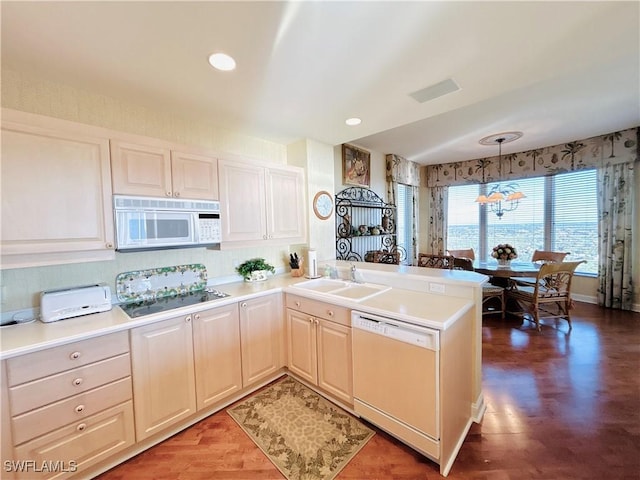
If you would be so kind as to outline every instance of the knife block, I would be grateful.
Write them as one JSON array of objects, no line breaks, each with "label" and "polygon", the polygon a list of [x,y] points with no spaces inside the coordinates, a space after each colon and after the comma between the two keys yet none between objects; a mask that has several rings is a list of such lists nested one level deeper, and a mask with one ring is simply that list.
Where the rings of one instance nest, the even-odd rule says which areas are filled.
[{"label": "knife block", "polygon": [[304,268],[301,267],[297,269],[291,269],[291,273],[292,277],[300,277],[304,275]]}]

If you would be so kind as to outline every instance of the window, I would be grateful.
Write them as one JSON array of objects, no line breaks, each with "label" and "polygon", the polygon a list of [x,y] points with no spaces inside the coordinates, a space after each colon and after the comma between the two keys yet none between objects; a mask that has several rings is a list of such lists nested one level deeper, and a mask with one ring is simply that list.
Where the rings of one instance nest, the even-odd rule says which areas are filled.
[{"label": "window", "polygon": [[583,170],[553,176],[528,178],[517,181],[519,188],[526,196],[513,211],[505,212],[501,219],[487,207],[480,207],[475,201],[480,192],[488,190],[495,184],[454,186],[448,189],[448,214],[447,249],[474,248],[479,259],[487,259],[493,246],[500,243],[509,243],[516,246],[520,260],[529,260],[535,249],[572,252],[567,260],[588,260],[576,270],[581,273],[598,274],[598,220],[596,170]]},{"label": "window", "polygon": [[397,212],[396,239],[397,245],[403,248],[406,252],[406,261],[403,263],[411,264],[414,254],[413,237],[414,239],[413,224],[413,211],[414,207],[413,192],[413,187],[402,184],[397,184]]}]

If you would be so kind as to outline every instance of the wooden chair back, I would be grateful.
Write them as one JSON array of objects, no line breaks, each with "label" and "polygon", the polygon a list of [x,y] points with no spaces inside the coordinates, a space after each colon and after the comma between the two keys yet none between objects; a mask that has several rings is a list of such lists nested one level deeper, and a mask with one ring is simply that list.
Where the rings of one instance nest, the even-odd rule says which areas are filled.
[{"label": "wooden chair back", "polygon": [[453,261],[454,267],[453,265],[453,269],[460,270],[474,271],[473,263],[472,259],[463,257],[454,257]]},{"label": "wooden chair back", "polygon": [[399,253],[397,252],[378,251],[373,254],[373,262],[376,263],[395,264],[395,265],[399,264]]},{"label": "wooden chair back", "polygon": [[532,256],[531,261],[534,263],[538,263],[563,262],[566,256],[570,254],[570,252],[557,252],[551,251],[535,250]]},{"label": "wooden chair back", "polygon": [[454,257],[449,255],[430,254],[426,254],[420,253],[418,256],[418,266],[423,267],[445,269],[453,269],[454,263]]},{"label": "wooden chair back", "polygon": [[448,254],[457,258],[466,258],[471,260],[475,260],[475,255],[474,250],[471,248],[469,249],[447,250]]}]

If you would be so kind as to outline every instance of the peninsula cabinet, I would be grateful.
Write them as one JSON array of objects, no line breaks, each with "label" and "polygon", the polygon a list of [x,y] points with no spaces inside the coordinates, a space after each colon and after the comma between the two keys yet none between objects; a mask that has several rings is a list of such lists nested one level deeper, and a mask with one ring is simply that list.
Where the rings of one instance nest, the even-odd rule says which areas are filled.
[{"label": "peninsula cabinet", "polygon": [[[6,473],[18,478],[51,478],[64,472],[79,473],[135,443],[129,345],[126,331],[100,337],[84,340],[7,359],[3,364],[7,374],[3,381],[3,442],[3,478]],[[7,472],[7,441],[4,437],[5,428],[10,428],[12,433],[9,441],[13,444],[13,463],[9,463],[11,472]],[[42,468],[45,464],[54,467],[48,471]],[[28,467],[24,461],[32,461]]]},{"label": "peninsula cabinet", "polygon": [[130,331],[136,437],[140,441],[196,413],[196,398],[192,332],[192,315],[186,315],[135,328]]},{"label": "peninsula cabinet", "polygon": [[194,199],[218,200],[218,182],[217,159],[207,156],[171,150],[159,144],[157,146],[134,143],[117,140],[111,140],[111,159],[113,182],[113,192],[117,194]]},{"label": "peninsula cabinet", "polygon": [[109,158],[109,141],[96,128],[52,118],[6,109],[2,109],[1,208],[2,212],[0,245],[2,253],[2,268],[16,268],[115,259],[114,234],[111,198],[111,174]]},{"label": "peninsula cabinet", "polygon": [[242,376],[238,303],[203,311],[193,315],[193,334],[197,407],[199,410],[217,403],[242,389]]},{"label": "peninsula cabinet", "polygon": [[306,231],[304,185],[304,171],[299,167],[265,166],[220,159],[219,170],[222,234],[223,247],[255,246],[268,244],[297,243],[305,241]]},{"label": "peninsula cabinet", "polygon": [[255,298],[239,303],[243,388],[273,376],[284,367],[284,333],[281,295],[277,293]]},{"label": "peninsula cabinet", "polygon": [[287,321],[287,347],[288,357],[287,365],[290,371],[336,398],[350,405],[353,405],[353,389],[350,314],[349,309],[286,293]]}]

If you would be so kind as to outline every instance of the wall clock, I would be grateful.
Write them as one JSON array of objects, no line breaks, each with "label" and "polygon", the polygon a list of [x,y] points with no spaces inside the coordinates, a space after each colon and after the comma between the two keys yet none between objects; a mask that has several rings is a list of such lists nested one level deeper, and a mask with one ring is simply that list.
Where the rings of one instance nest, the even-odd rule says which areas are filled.
[{"label": "wall clock", "polygon": [[319,191],[315,196],[313,202],[313,209],[316,216],[320,219],[324,220],[328,219],[331,215],[333,210],[333,197],[329,192],[325,191]]}]

